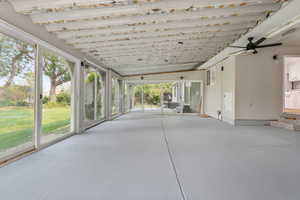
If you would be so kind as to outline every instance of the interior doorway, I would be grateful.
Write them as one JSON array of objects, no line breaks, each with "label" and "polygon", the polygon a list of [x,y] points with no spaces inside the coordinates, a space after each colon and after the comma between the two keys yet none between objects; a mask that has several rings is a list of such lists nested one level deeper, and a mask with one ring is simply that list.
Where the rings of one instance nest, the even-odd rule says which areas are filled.
[{"label": "interior doorway", "polygon": [[283,93],[284,101],[283,112],[286,113],[300,114],[300,57],[292,56],[288,56],[284,58],[284,95]]}]

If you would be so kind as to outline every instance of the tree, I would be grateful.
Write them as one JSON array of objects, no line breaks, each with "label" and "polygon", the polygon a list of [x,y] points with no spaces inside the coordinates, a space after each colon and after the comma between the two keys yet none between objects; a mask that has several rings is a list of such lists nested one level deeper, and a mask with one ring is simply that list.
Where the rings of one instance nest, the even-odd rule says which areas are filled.
[{"label": "tree", "polygon": [[4,35],[0,33],[0,58],[1,56],[0,65],[0,78],[3,77],[7,77],[7,79],[4,85],[4,87],[10,87],[13,82],[15,77],[22,73],[27,69],[33,66],[34,66],[34,50],[32,46],[26,43]]},{"label": "tree", "polygon": [[43,56],[44,68],[44,74],[49,77],[50,81],[50,85],[49,98],[50,102],[55,102],[56,100],[56,88],[64,83],[65,83],[71,80],[71,76],[69,70],[69,65],[68,63],[63,57],[57,56],[51,53],[47,52],[45,52]]}]

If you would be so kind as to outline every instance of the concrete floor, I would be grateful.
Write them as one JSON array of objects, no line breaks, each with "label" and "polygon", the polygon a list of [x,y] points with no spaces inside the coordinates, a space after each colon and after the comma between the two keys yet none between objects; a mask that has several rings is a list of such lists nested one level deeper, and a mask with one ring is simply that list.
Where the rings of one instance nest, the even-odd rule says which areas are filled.
[{"label": "concrete floor", "polygon": [[85,134],[72,137],[48,148],[4,167],[0,168],[0,199],[11,200],[127,200],[200,200],[300,200],[300,134],[270,127],[236,127],[211,119],[202,119],[196,116],[164,116],[152,114],[132,113],[113,121],[104,123],[90,130]]}]

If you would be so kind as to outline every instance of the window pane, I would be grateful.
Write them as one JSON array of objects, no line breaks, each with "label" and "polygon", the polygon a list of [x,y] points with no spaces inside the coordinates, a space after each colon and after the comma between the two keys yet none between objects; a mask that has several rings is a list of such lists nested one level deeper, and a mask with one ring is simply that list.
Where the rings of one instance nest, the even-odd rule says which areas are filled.
[{"label": "window pane", "polygon": [[96,72],[93,68],[89,67],[88,66],[85,70],[85,75],[84,86],[85,84],[84,91],[85,117],[84,122],[85,120],[85,126],[89,126],[89,124],[95,120],[95,104],[96,86],[95,78],[96,76]]},{"label": "window pane", "polygon": [[97,84],[97,120],[100,120],[105,118],[105,97],[105,73],[98,72]]},{"label": "window pane", "polygon": [[113,115],[119,113],[120,105],[120,87],[119,82],[117,78],[112,78],[112,113]]},{"label": "window pane", "polygon": [[45,50],[43,52],[43,102],[42,125],[42,138],[41,142],[46,143],[56,139],[65,135],[66,134],[71,132],[70,128],[71,120],[71,99],[72,89],[72,72],[75,64],[70,63],[64,58],[49,51]]},{"label": "window pane", "polygon": [[142,97],[143,85],[135,85],[134,88],[134,92],[133,107],[133,111],[142,111],[143,107],[142,101]]},{"label": "window pane", "polygon": [[161,102],[160,94],[161,96],[160,84],[145,84],[144,87],[144,107],[145,111],[161,111],[161,107],[160,102],[161,104],[160,100]]},{"label": "window pane", "polygon": [[180,102],[174,95],[174,89],[172,88],[176,87],[177,83],[175,82],[167,82],[169,83],[164,83],[162,84],[163,94],[163,111],[169,113],[179,113],[180,111]]},{"label": "window pane", "polygon": [[34,51],[34,47],[26,43],[0,33],[0,159],[11,154],[16,153],[28,148],[33,148],[33,143],[34,105],[34,84],[35,80],[34,69],[35,58]]},{"label": "window pane", "polygon": [[184,85],[185,85],[184,90],[184,105],[183,112],[186,113],[200,113],[201,111],[201,84],[200,82],[196,82],[186,81]]},{"label": "window pane", "polygon": [[105,115],[105,106],[104,108],[105,100],[105,73],[103,73],[99,71],[95,68],[88,66],[87,65],[85,69],[84,92],[84,102],[85,108],[84,127],[88,127],[94,124],[98,121],[104,119]]}]

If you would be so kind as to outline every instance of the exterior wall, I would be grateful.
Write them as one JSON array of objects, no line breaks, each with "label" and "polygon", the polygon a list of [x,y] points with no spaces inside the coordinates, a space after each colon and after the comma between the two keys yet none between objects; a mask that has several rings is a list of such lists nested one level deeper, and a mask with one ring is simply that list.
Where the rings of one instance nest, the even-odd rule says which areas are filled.
[{"label": "exterior wall", "polygon": [[204,113],[208,115],[215,118],[218,118],[218,111],[221,111],[222,105],[222,98],[221,100],[222,91],[221,84],[222,86],[221,73],[221,68],[223,64],[221,63],[220,63],[213,67],[209,69],[211,70],[215,70],[216,76],[215,82],[210,84],[209,86],[206,85],[206,81],[205,83],[204,106]]},{"label": "exterior wall", "polygon": [[234,124],[235,120],[235,109],[236,89],[236,61],[235,57],[232,57],[227,59],[223,62],[224,70],[222,73],[222,117],[223,121],[230,122],[228,123]]},{"label": "exterior wall", "polygon": [[[262,124],[261,122],[278,119],[283,111],[283,71],[284,67],[283,58],[288,55],[300,55],[300,48],[294,47],[282,47],[278,48],[260,49],[258,54],[240,55],[228,58],[220,63],[210,68],[210,70],[216,70],[216,81],[209,86],[205,85],[205,101],[204,103],[205,113],[215,118],[218,118],[218,111],[222,111],[222,120],[234,124]],[[277,60],[272,59],[274,55],[277,55]],[[221,70],[222,66],[224,67],[224,71]]]},{"label": "exterior wall", "polygon": [[[272,120],[280,118],[283,108],[283,71],[284,67],[283,60],[283,55],[291,55],[300,54],[300,48],[282,48],[277,48],[261,49],[257,55],[240,55],[236,57],[236,63],[237,67],[236,76],[236,120]],[[278,56],[277,60],[272,59],[274,55]]]},{"label": "exterior wall", "polygon": [[[205,86],[205,96],[204,109],[206,114],[215,118],[218,118],[218,111],[221,111],[222,115],[222,120],[230,123],[234,125],[235,115],[235,57],[231,57],[209,69],[216,71],[216,77],[215,81],[208,86]],[[225,69],[222,72],[222,66]]]}]

